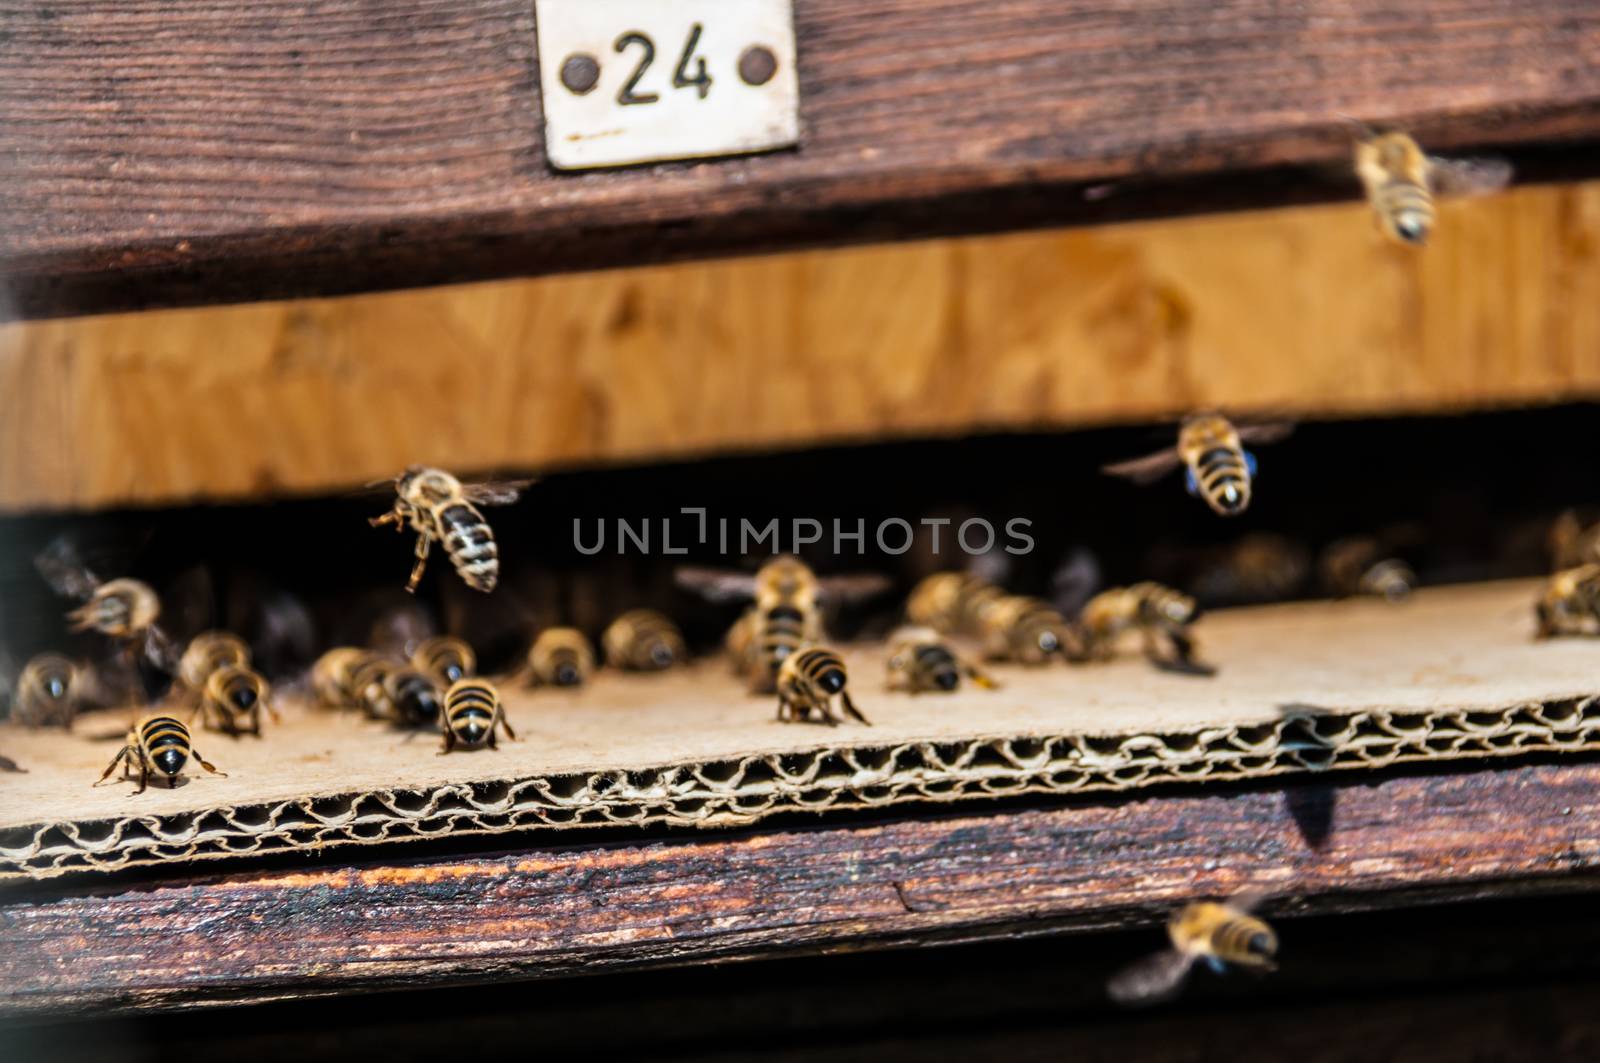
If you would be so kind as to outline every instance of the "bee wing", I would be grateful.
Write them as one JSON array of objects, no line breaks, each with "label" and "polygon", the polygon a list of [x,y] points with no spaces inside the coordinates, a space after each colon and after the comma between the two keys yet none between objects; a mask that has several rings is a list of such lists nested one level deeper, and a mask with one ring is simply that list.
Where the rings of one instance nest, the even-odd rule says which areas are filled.
[{"label": "bee wing", "polygon": [[153,625],[145,631],[143,650],[143,655],[149,663],[169,674],[176,674],[181,652],[176,642],[158,625]]},{"label": "bee wing", "polygon": [[1175,449],[1169,448],[1144,457],[1102,466],[1102,472],[1110,475],[1129,479],[1136,483],[1145,484],[1153,482],[1181,465],[1182,460]]},{"label": "bee wing", "polygon": [[1132,1006],[1154,1004],[1171,998],[1180,987],[1194,963],[1193,957],[1173,949],[1167,949],[1139,960],[1120,971],[1107,982],[1107,992],[1111,999],[1120,1004]]},{"label": "bee wing", "polygon": [[515,502],[522,492],[536,481],[533,477],[515,480],[482,481],[463,484],[463,493],[468,500],[478,504],[493,505],[507,505]]},{"label": "bee wing", "polygon": [[88,600],[102,581],[85,566],[77,550],[69,540],[62,538],[54,541],[35,558],[35,564],[42,576],[58,594],[84,601]]},{"label": "bee wing", "polygon": [[861,601],[883,593],[890,589],[891,581],[885,576],[876,573],[837,574],[820,578],[818,584],[820,597],[830,602],[840,603]]},{"label": "bee wing", "polygon": [[1510,182],[1514,173],[1511,163],[1506,159],[1494,156],[1470,158],[1448,158],[1429,156],[1429,183],[1434,194],[1441,197],[1462,197],[1491,194],[1505,188]]},{"label": "bee wing", "polygon": [[756,580],[753,574],[696,566],[679,566],[674,573],[675,582],[679,587],[697,594],[714,603],[744,602],[755,598]]},{"label": "bee wing", "polygon": [[1235,426],[1241,442],[1251,444],[1271,444],[1286,438],[1293,433],[1295,426],[1294,422],[1280,421]]},{"label": "bee wing", "polygon": [[1226,902],[1227,906],[1245,914],[1250,914],[1256,911],[1266,901],[1270,894],[1264,888],[1257,886],[1249,886],[1240,890],[1228,898]]}]

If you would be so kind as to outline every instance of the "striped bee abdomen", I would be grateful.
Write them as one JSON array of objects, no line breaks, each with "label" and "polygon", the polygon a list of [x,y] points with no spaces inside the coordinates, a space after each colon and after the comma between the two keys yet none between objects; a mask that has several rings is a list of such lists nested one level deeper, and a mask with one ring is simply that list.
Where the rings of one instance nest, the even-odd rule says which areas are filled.
[{"label": "striped bee abdomen", "polygon": [[602,636],[607,663],[626,670],[651,671],[664,669],[682,661],[687,655],[685,643],[676,625],[664,615],[652,610],[640,609],[625,613],[610,624]]},{"label": "striped bee abdomen", "polygon": [[566,687],[579,686],[587,680],[594,667],[594,654],[589,642],[582,632],[572,628],[552,628],[540,633],[530,649],[528,659],[533,682]]},{"label": "striped bee abdomen", "polygon": [[952,653],[941,644],[925,644],[915,649],[916,667],[929,684],[938,689],[947,691],[955,689],[959,682],[959,672],[958,665]]},{"label": "striped bee abdomen", "polygon": [[786,659],[806,642],[808,624],[805,614],[798,608],[784,605],[771,608],[761,618],[760,628],[752,674],[748,677],[753,687],[761,692],[770,692],[774,687],[778,671]]},{"label": "striped bee abdomen", "polygon": [[412,654],[411,661],[413,667],[448,686],[458,680],[474,674],[476,670],[476,657],[470,646],[462,640],[449,636],[438,636],[423,641]]},{"label": "striped bee abdomen", "polygon": [[1240,448],[1215,447],[1200,455],[1192,472],[1193,485],[1212,508],[1221,515],[1238,515],[1248,507],[1251,495],[1251,475],[1245,455]]},{"label": "striped bee abdomen", "polygon": [[458,502],[440,509],[436,518],[445,550],[463,581],[473,588],[487,593],[493,590],[497,582],[499,569],[498,551],[491,529],[480,513],[470,503]]},{"label": "striped bee abdomen", "polygon": [[1214,930],[1211,943],[1214,954],[1226,962],[1248,966],[1258,966],[1270,963],[1277,950],[1278,943],[1274,931],[1258,919],[1241,915],[1222,921]]},{"label": "striped bee abdomen", "polygon": [[189,756],[191,745],[190,734],[186,725],[174,718],[165,716],[155,716],[144,721],[139,727],[138,742],[152,767],[169,777],[174,777],[181,771]]},{"label": "striped bee abdomen", "polygon": [[457,746],[471,749],[486,746],[496,747],[496,726],[502,727],[510,738],[515,736],[506,720],[497,690],[493,684],[480,678],[465,678],[454,683],[444,695],[443,751],[447,753]]}]

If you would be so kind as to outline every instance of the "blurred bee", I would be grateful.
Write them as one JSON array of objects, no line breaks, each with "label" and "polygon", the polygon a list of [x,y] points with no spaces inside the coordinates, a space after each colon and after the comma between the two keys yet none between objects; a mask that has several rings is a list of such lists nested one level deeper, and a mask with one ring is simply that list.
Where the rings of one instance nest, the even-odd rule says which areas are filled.
[{"label": "blurred bee", "polygon": [[444,701],[443,741],[440,755],[448,754],[457,746],[471,750],[486,745],[490,748],[497,748],[496,726],[503,728],[509,740],[516,740],[515,734],[506,718],[498,693],[493,684],[481,678],[465,678],[453,683],[446,693]]},{"label": "blurred bee", "polygon": [[1553,575],[1535,606],[1537,638],[1594,633],[1596,624],[1600,622],[1600,563],[1591,563],[1564,570]]},{"label": "blurred bee", "polygon": [[1363,536],[1338,540],[1326,547],[1319,560],[1319,569],[1323,583],[1329,593],[1339,597],[1362,596],[1378,597],[1390,602],[1397,602],[1408,598],[1417,581],[1415,574],[1404,561],[1383,555],[1382,547],[1376,539]]},{"label": "blurred bee", "polygon": [[0,755],[0,771],[12,773],[26,773],[26,769],[21,768],[16,762],[7,757]]},{"label": "blurred bee", "polygon": [[582,632],[570,627],[556,627],[545,630],[535,639],[528,653],[527,669],[530,681],[537,684],[569,687],[583,685],[593,673],[595,665],[594,653],[589,641]]},{"label": "blurred bee", "polygon": [[906,614],[911,624],[930,628],[941,634],[982,637],[986,630],[981,618],[988,607],[1006,595],[1001,588],[973,574],[956,572],[940,572],[926,577],[915,586],[907,601]]},{"label": "blurred bee", "polygon": [[871,724],[852,702],[847,690],[847,671],[841,658],[831,650],[821,647],[809,647],[786,657],[779,671],[777,682],[777,718],[781,721],[801,722],[809,720],[814,711],[827,725],[836,726],[839,721],[832,712],[832,701],[837,696],[845,714],[865,724]]},{"label": "blurred bee", "polygon": [[1410,135],[1395,130],[1380,131],[1355,121],[1359,131],[1355,151],[1355,171],[1382,232],[1397,243],[1420,247],[1426,243],[1436,221],[1435,196],[1486,194],[1505,188],[1512,176],[1511,164],[1499,158],[1447,159],[1427,155]]},{"label": "blurred bee", "polygon": [[695,568],[680,568],[676,576],[680,585],[700,593],[712,601],[753,600],[753,604],[730,629],[724,643],[735,672],[744,678],[753,693],[774,693],[778,671],[784,659],[802,646],[822,640],[824,625],[822,613],[823,602],[841,602],[868,597],[888,588],[888,580],[876,574],[837,575],[819,579],[808,565],[791,555],[783,555],[766,562],[753,576]]},{"label": "blurred bee", "polygon": [[228,664],[216,669],[208,675],[191,722],[198,717],[206,728],[233,736],[244,734],[260,735],[260,719],[263,708],[277,724],[282,721],[269,700],[269,686],[264,678],[246,666]]},{"label": "blurred bee", "polygon": [[322,654],[313,665],[311,673],[311,686],[316,701],[321,707],[338,709],[363,707],[366,700],[363,694],[363,683],[369,676],[369,670],[374,663],[384,659],[364,648],[343,646],[333,648]]},{"label": "blurred bee", "polygon": [[[1199,611],[1193,598],[1154,582],[1142,582],[1126,588],[1112,588],[1095,596],[1085,605],[1079,620],[1085,656],[1105,661],[1114,656],[1119,638],[1128,632],[1137,630],[1142,635],[1144,656],[1159,666],[1198,672],[1211,671],[1194,660],[1195,643],[1188,629],[1198,619]],[[1167,644],[1167,652],[1160,646],[1163,639]]]},{"label": "blurred bee", "polygon": [[1559,516],[1549,530],[1548,543],[1554,569],[1558,571],[1589,563],[1600,562],[1600,522],[1585,527],[1576,512],[1568,509]]},{"label": "blurred bee", "polygon": [[81,669],[66,657],[51,653],[36,655],[27,662],[19,676],[10,717],[22,726],[35,727],[57,726],[70,728],[82,701],[86,677]]},{"label": "blurred bee", "polygon": [[139,771],[139,787],[136,793],[144,793],[151,773],[167,779],[169,788],[175,788],[177,777],[191,756],[209,773],[227,777],[203,758],[193,746],[188,728],[180,721],[170,716],[152,715],[138,720],[129,731],[124,745],[95,785],[106,780],[119,763],[123,764],[123,779],[129,778],[134,767]]},{"label": "blurred bee", "polygon": [[75,548],[66,539],[59,539],[36,558],[38,570],[57,593],[81,601],[81,605],[66,614],[72,631],[95,631],[116,641],[123,646],[131,658],[138,654],[169,673],[175,668],[175,655],[171,641],[157,623],[161,613],[161,599],[147,583],[127,577],[103,582],[84,565]]},{"label": "blurred bee", "polygon": [[397,496],[392,510],[369,521],[373,527],[393,523],[400,532],[409,527],[417,534],[416,562],[405,589],[414,592],[423,574],[433,541],[439,540],[461,578],[469,587],[487,593],[495,588],[499,572],[498,550],[493,534],[478,505],[505,505],[514,502],[531,480],[464,484],[453,475],[436,468],[412,465],[393,481]]},{"label": "blurred bee", "polygon": [[422,727],[435,725],[440,717],[440,691],[433,678],[419,670],[373,655],[354,668],[353,681],[361,707],[369,717],[385,720],[400,727]]},{"label": "blurred bee", "polygon": [[646,609],[628,611],[615,619],[603,632],[602,641],[606,662],[613,667],[634,671],[654,671],[666,669],[687,659],[685,642],[677,626],[661,613]]},{"label": "blurred bee", "polygon": [[1042,665],[1057,655],[1070,662],[1082,659],[1082,647],[1073,627],[1059,610],[1042,599],[1019,595],[1003,595],[985,601],[977,618],[977,627],[986,658],[995,661],[1009,661],[1026,665]]},{"label": "blurred bee", "polygon": [[891,636],[892,652],[887,662],[888,676],[887,688],[891,690],[902,690],[913,694],[924,691],[955,691],[963,674],[983,689],[996,689],[996,684],[988,675],[953,651],[933,628],[914,627],[902,629]]},{"label": "blurred bee", "polygon": [[1267,923],[1250,914],[1260,899],[1251,895],[1226,902],[1194,902],[1181,909],[1167,922],[1171,947],[1130,966],[1108,981],[1108,995],[1121,1004],[1151,1004],[1173,997],[1196,962],[1203,962],[1219,975],[1233,966],[1262,974],[1276,969],[1277,935]]},{"label": "blurred bee", "polygon": [[[369,628],[366,644],[376,652],[409,660],[424,642],[435,635],[436,631],[431,615],[414,598],[399,602],[392,602],[379,609]],[[388,599],[388,592],[381,597]],[[400,592],[390,591],[396,595]]]},{"label": "blurred bee", "polygon": [[1237,426],[1221,414],[1209,412],[1189,415],[1180,424],[1177,446],[1139,459],[1103,466],[1104,472],[1140,483],[1151,482],[1180,466],[1186,467],[1186,488],[1190,494],[1202,497],[1215,512],[1224,516],[1236,516],[1248,509],[1257,468],[1255,456],[1243,446],[1247,443],[1271,443],[1286,437],[1292,430],[1292,425],[1280,423]]},{"label": "blurred bee", "polygon": [[203,691],[210,676],[219,669],[226,667],[247,667],[251,664],[250,650],[243,640],[230,632],[220,631],[208,631],[195,636],[185,648],[179,660],[178,677],[181,684],[186,690],[197,693]]},{"label": "blurred bee", "polygon": [[1302,545],[1273,533],[1252,533],[1217,551],[1208,553],[1208,560],[1188,584],[1188,589],[1200,600],[1209,604],[1239,604],[1281,601],[1294,595],[1303,585],[1310,569],[1309,551]]},{"label": "blurred bee", "polygon": [[448,636],[438,636],[421,642],[410,656],[412,667],[436,680],[441,686],[446,687],[458,680],[474,674],[476,670],[476,657],[471,647],[461,639]]}]

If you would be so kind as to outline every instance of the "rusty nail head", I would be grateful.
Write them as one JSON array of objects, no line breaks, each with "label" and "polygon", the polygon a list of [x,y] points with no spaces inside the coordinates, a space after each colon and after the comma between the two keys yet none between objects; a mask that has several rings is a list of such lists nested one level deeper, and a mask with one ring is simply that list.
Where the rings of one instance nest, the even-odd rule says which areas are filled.
[{"label": "rusty nail head", "polygon": [[560,78],[563,85],[575,95],[584,95],[593,89],[598,81],[600,72],[598,63],[594,57],[583,53],[575,53],[565,58],[560,71]]},{"label": "rusty nail head", "polygon": [[744,50],[738,61],[737,67],[739,75],[744,82],[753,86],[763,85],[772,79],[777,69],[777,59],[774,53],[764,45],[752,45]]}]

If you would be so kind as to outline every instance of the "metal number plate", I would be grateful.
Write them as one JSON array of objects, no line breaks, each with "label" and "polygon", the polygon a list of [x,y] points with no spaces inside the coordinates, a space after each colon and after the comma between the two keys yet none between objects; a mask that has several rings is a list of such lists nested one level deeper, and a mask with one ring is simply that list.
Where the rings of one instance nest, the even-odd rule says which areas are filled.
[{"label": "metal number plate", "polygon": [[798,99],[791,0],[535,0],[547,157],[557,169],[578,169],[763,151],[795,144],[799,138]]}]

